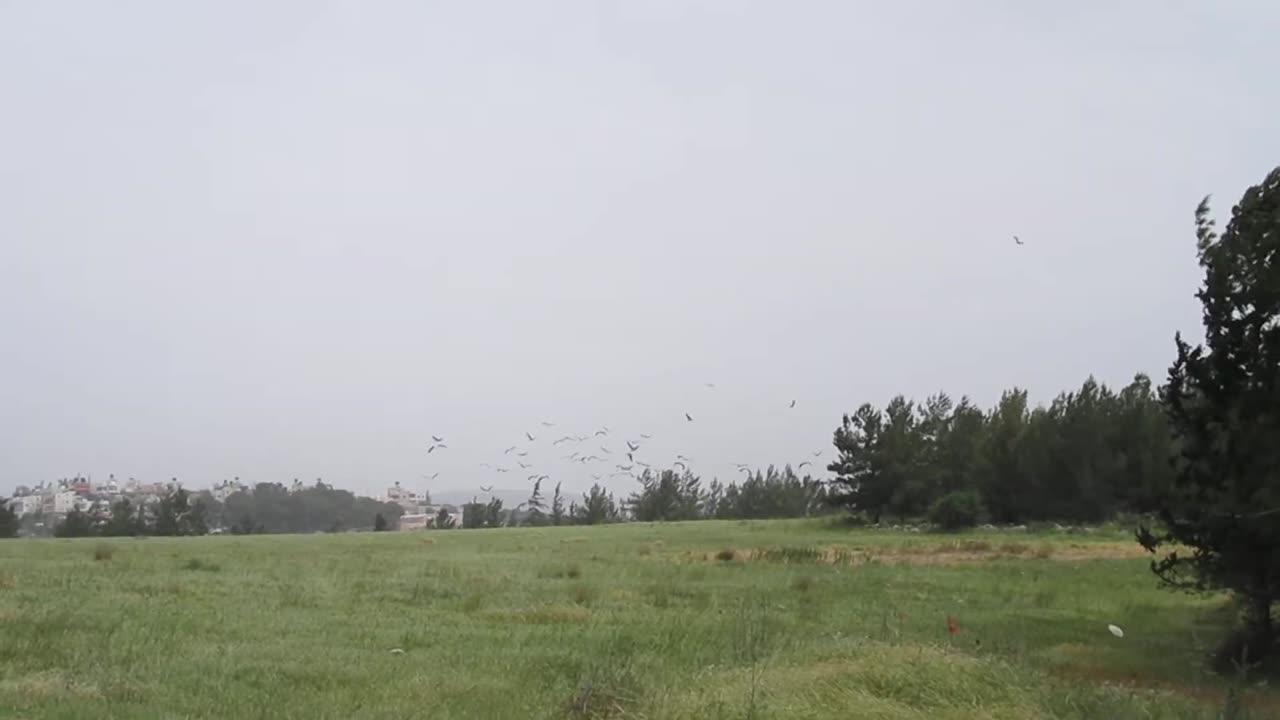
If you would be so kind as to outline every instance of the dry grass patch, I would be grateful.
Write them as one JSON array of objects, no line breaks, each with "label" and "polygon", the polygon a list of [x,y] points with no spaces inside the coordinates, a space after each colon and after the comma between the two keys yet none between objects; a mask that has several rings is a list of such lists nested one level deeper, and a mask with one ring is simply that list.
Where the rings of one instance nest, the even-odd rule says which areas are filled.
[{"label": "dry grass patch", "polygon": [[841,545],[820,546],[791,546],[756,548],[728,548],[717,551],[685,555],[689,559],[704,562],[764,562],[792,564],[858,565],[873,562],[916,565],[946,565],[1010,559],[1030,559],[1064,561],[1077,561],[1097,559],[1121,559],[1141,557],[1146,553],[1136,542],[1101,542],[1063,546],[1046,542],[1036,545],[1020,542],[1008,542],[996,545],[984,540],[958,540],[934,544],[914,543],[874,548],[875,552]]}]

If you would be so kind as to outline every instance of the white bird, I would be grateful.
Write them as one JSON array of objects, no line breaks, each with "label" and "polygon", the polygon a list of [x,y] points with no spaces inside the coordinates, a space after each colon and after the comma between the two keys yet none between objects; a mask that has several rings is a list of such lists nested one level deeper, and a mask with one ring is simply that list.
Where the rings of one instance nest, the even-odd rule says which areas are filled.
[{"label": "white bird", "polygon": [[404,655],[405,651],[400,648],[392,648],[389,652],[393,655]]},{"label": "white bird", "polygon": [[1108,629],[1112,635],[1118,638],[1124,638],[1124,631],[1119,627],[1113,624],[1108,624]]}]

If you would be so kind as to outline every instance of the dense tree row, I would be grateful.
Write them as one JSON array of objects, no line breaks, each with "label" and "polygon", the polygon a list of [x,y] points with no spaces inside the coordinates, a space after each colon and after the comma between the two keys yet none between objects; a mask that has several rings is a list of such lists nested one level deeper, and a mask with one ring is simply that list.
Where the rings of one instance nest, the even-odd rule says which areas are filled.
[{"label": "dense tree row", "polygon": [[290,491],[280,483],[258,483],[251,492],[243,491],[230,495],[222,505],[213,509],[219,523],[234,533],[297,533],[334,532],[355,529],[372,529],[379,513],[388,525],[393,526],[403,512],[398,504],[360,496],[318,481],[311,487],[300,487]]},{"label": "dense tree row", "polygon": [[656,473],[647,471],[638,478],[641,488],[626,500],[625,509],[632,519],[640,521],[717,519],[752,519],[802,517],[821,511],[827,492],[822,482],[809,476],[798,477],[789,465],[780,471],[771,466],[766,470],[748,474],[741,484],[732,482],[725,486],[715,479],[704,488],[700,478],[687,471],[679,473],[669,469]]},{"label": "dense tree row", "polygon": [[1090,378],[1075,392],[1063,393],[1047,406],[1029,407],[1025,390],[1008,390],[993,409],[985,412],[965,398],[955,403],[947,394],[937,394],[918,404],[898,395],[882,411],[866,403],[853,414],[845,416],[833,439],[840,457],[827,468],[837,476],[830,484],[828,501],[878,522],[883,516],[918,517],[928,514],[951,515],[950,525],[968,524],[983,516],[1002,523],[1050,520],[1097,522],[1123,511],[1148,512],[1171,482],[1174,448],[1171,431],[1156,392],[1147,376],[1139,375],[1118,393]]},{"label": "dense tree row", "polygon": [[193,500],[186,490],[179,488],[148,506],[134,505],[127,497],[113,504],[110,516],[99,517],[76,509],[66,514],[54,531],[56,537],[123,536],[179,536],[202,535],[209,533],[210,509],[208,499],[199,497]]}]

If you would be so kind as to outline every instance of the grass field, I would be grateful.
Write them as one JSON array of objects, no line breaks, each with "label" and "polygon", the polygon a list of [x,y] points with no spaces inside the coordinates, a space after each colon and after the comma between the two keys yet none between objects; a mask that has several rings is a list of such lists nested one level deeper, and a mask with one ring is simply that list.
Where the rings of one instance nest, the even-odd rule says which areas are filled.
[{"label": "grass field", "polygon": [[[1203,654],[1217,641],[1232,612],[1224,601],[1159,591],[1133,541],[1118,533],[1038,536],[1012,532],[953,536],[851,530],[816,521],[710,522],[414,533],[94,540],[24,540],[0,542],[0,718],[1010,718],[1215,718],[1221,712],[1228,683],[1204,673]],[[1280,694],[1250,681],[1244,696],[1253,718],[1280,717]],[[954,615],[961,632],[948,633],[946,615]],[[1109,622],[1124,628],[1124,639],[1107,632]]]}]

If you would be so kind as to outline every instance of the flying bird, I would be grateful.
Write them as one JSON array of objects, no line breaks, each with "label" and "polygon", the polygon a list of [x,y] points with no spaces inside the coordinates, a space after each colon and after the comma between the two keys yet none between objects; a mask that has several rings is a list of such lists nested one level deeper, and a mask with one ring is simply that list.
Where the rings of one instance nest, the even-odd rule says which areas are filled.
[{"label": "flying bird", "polygon": [[819,450],[811,453],[812,457],[818,457],[822,455],[823,451]]},{"label": "flying bird", "polygon": [[441,473],[437,472],[429,476],[426,475],[422,475],[423,478],[429,480],[434,480]]},{"label": "flying bird", "polygon": [[479,486],[479,488],[482,492],[487,493],[491,493],[492,491],[492,486]]},{"label": "flying bird", "polygon": [[498,467],[496,470],[497,472],[504,473],[509,472],[509,468]]},{"label": "flying bird", "polygon": [[630,441],[625,441],[630,450],[633,452],[639,449],[640,445],[638,443],[634,443]]},{"label": "flying bird", "polygon": [[704,382],[705,387],[713,389],[717,386],[715,384],[710,382],[706,382],[705,384]]},{"label": "flying bird", "polygon": [[639,436],[643,439],[651,439],[653,435],[647,434],[643,434],[643,433]]},{"label": "flying bird", "polygon": [[556,423],[545,421],[541,421],[541,425],[545,427],[554,427]]},{"label": "flying bird", "polygon": [[521,461],[522,462],[518,462],[518,465],[523,469],[527,469],[533,466],[531,464],[527,464]]},{"label": "flying bird", "polygon": [[526,436],[530,442],[534,441],[535,437],[526,431]]},{"label": "flying bird", "polygon": [[600,445],[600,449],[607,454],[612,454],[612,451],[602,445],[601,447]]},{"label": "flying bird", "polygon": [[517,450],[519,446],[512,446],[504,450],[504,454],[509,454]]},{"label": "flying bird", "polygon": [[1026,244],[1016,235],[1014,235],[1013,238],[1015,242],[1015,244],[1020,246]]},{"label": "flying bird", "polygon": [[438,443],[429,447],[427,451],[429,454],[436,449],[444,449],[448,446],[442,443]]},{"label": "flying bird", "polygon": [[687,470],[687,465],[683,462],[677,461],[673,463],[673,467],[680,467],[683,469]]},{"label": "flying bird", "polygon": [[693,418],[690,414],[686,412],[685,415],[687,421],[692,422]]},{"label": "flying bird", "polygon": [[627,454],[628,460],[634,462],[634,460],[633,453],[629,452]]},{"label": "flying bird", "polygon": [[524,457],[528,455],[529,454],[525,451],[520,451],[522,452],[518,452],[515,454],[519,457]]},{"label": "flying bird", "polygon": [[431,435],[432,438],[436,443],[443,442],[444,439],[442,437]]},{"label": "flying bird", "polygon": [[793,399],[790,403],[789,407],[793,409],[796,405],[796,400]]},{"label": "flying bird", "polygon": [[1119,627],[1113,624],[1109,624],[1108,627],[1109,632],[1114,636],[1118,638],[1124,638],[1124,631]]},{"label": "flying bird", "polygon": [[493,469],[495,467],[490,464],[481,462],[483,463],[480,463],[480,467],[489,469]]},{"label": "flying bird", "polygon": [[679,454],[675,457],[679,460],[686,461],[684,462],[689,462],[690,460],[689,458],[683,455]]},{"label": "flying bird", "polygon": [[630,465],[624,466],[620,464],[619,464],[615,466],[620,470],[624,471],[628,471],[632,470],[633,466],[634,465]]},{"label": "flying bird", "polygon": [[804,462],[799,463],[798,468],[803,468],[807,466],[812,466],[812,462],[808,461],[804,461]]}]

